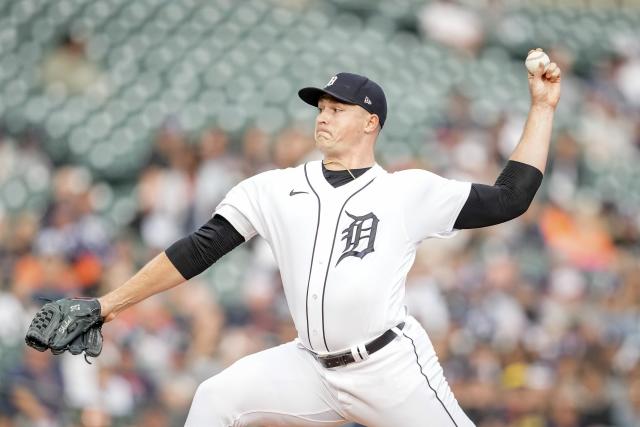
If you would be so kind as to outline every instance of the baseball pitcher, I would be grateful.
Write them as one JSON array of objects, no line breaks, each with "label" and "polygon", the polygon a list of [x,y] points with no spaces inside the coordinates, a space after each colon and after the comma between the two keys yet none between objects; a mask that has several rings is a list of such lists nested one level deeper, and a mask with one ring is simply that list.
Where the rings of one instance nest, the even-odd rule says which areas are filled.
[{"label": "baseball pitcher", "polygon": [[[246,357],[199,385],[185,424],[190,427],[289,426],[338,426],[352,421],[372,427],[473,426],[459,406],[448,385],[427,333],[403,306],[406,276],[414,261],[417,246],[425,239],[451,236],[456,230],[489,226],[515,218],[526,211],[541,182],[547,158],[554,113],[560,94],[560,69],[553,62],[529,75],[531,106],[520,141],[493,186],[446,179],[424,170],[407,170],[390,174],[377,164],[374,155],[375,142],[385,123],[388,108],[382,87],[366,77],[349,73],[337,73],[321,88],[308,87],[299,90],[300,99],[317,109],[314,141],[324,158],[287,169],[268,171],[244,180],[230,191],[216,209],[210,221],[199,230],[170,246],[119,288],[96,300],[106,323],[129,306],[198,275],[226,253],[258,234],[268,241],[279,266],[286,298],[298,335],[294,341]],[[60,310],[39,320],[38,349],[46,349],[51,328],[45,319],[65,319],[72,304],[58,304]],[[103,324],[93,320],[79,325],[73,338],[57,339],[56,352]]]}]

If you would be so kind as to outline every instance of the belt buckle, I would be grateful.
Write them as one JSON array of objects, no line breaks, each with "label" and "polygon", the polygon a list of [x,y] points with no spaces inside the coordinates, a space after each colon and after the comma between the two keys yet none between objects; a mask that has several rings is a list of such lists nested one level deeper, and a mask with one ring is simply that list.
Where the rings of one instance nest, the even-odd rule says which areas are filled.
[{"label": "belt buckle", "polygon": [[328,368],[333,367],[332,365],[335,363],[331,358],[325,357],[315,354],[314,353],[314,357],[324,366]]},{"label": "belt buckle", "polygon": [[333,357],[329,357],[315,356],[319,361],[328,368],[333,368],[347,365],[351,362],[348,358],[348,354],[344,352],[344,354],[332,356]]}]

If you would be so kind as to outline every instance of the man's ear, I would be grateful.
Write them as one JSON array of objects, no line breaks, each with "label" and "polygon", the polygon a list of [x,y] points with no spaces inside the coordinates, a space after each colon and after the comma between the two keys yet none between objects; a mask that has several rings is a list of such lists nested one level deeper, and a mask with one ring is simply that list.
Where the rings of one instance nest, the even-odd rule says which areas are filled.
[{"label": "man's ear", "polygon": [[379,117],[375,114],[370,114],[368,118],[367,122],[365,126],[365,132],[367,133],[371,133],[376,131],[379,127]]}]

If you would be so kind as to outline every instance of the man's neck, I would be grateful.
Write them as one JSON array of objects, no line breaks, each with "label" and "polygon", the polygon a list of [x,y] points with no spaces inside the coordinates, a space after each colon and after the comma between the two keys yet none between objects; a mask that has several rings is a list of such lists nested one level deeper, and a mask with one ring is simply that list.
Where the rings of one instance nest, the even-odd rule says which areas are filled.
[{"label": "man's neck", "polygon": [[319,147],[323,154],[323,163],[328,170],[344,170],[368,168],[375,165],[375,153],[374,149],[375,139],[371,136],[364,136],[358,141],[344,141],[332,144],[334,146]]}]

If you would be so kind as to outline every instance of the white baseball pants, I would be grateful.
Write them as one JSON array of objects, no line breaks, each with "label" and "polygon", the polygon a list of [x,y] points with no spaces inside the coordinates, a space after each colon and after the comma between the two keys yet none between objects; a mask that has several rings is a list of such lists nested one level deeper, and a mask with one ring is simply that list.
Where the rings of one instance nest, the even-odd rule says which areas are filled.
[{"label": "white baseball pants", "polygon": [[460,408],[446,381],[430,340],[422,327],[414,318],[409,316],[401,333],[395,340],[363,361],[331,369],[324,368],[299,342],[295,341],[242,358],[221,373],[203,382],[197,390],[185,425],[189,427],[223,427],[338,426],[350,422],[357,422],[369,427],[458,427],[474,425]]}]

